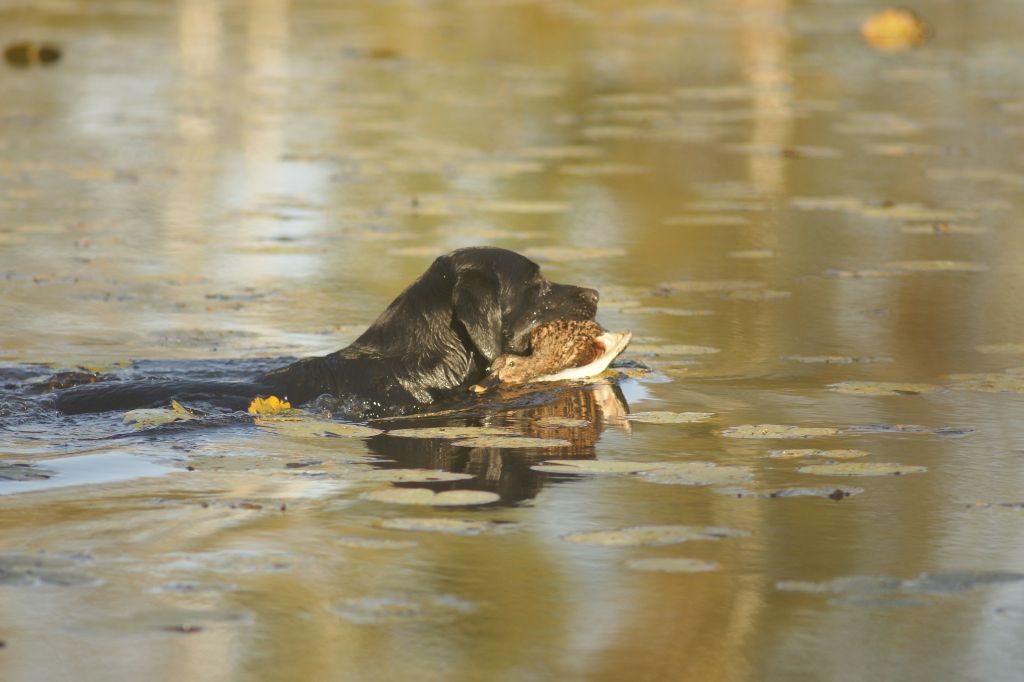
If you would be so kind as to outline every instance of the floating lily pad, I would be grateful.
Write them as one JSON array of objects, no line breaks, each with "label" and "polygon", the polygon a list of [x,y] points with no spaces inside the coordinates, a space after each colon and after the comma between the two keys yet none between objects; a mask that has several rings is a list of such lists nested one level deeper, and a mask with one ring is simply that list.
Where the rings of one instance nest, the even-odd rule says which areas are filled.
[{"label": "floating lily pad", "polygon": [[976,351],[987,354],[998,354],[1019,355],[1024,354],[1024,343],[1002,343],[998,344],[992,344],[975,346]]},{"label": "floating lily pad", "polygon": [[833,355],[813,356],[803,356],[796,355],[783,358],[788,361],[810,364],[856,364],[879,363],[889,363],[893,362],[893,358],[882,356],[864,356],[860,357],[852,356],[837,356]]},{"label": "floating lily pad", "polygon": [[915,466],[892,463],[858,462],[845,462],[843,463],[831,463],[803,466],[796,470],[801,473],[819,475],[844,476],[875,476],[900,475],[926,472],[927,468],[923,466]]},{"label": "floating lily pad", "polygon": [[843,486],[830,486],[826,487],[793,487],[762,489],[751,489],[740,487],[730,487],[714,488],[713,491],[719,494],[741,498],[745,497],[760,498],[813,497],[827,498],[838,501],[847,497],[860,494],[864,492],[863,488]]},{"label": "floating lily pad", "polygon": [[580,475],[587,474],[611,474],[632,473],[654,469],[665,465],[664,463],[654,462],[640,462],[621,460],[584,460],[564,459],[562,460],[548,460],[538,465],[531,466],[531,470],[547,473]]},{"label": "floating lily pad", "polygon": [[476,608],[472,603],[454,596],[441,594],[422,597],[402,596],[367,597],[348,599],[331,605],[330,610],[345,620],[357,624],[394,624],[424,622],[435,623],[449,622],[463,616],[474,612]]},{"label": "floating lily pad", "polygon": [[683,412],[679,413],[668,411],[642,411],[629,414],[625,417],[631,421],[656,424],[670,424],[706,422],[716,416],[715,413],[695,412]]},{"label": "floating lily pad", "polygon": [[1001,373],[955,374],[948,377],[951,382],[948,387],[957,390],[964,390],[989,393],[1005,392],[1010,393],[1024,393],[1024,368],[1010,368]]},{"label": "floating lily pad", "polygon": [[542,428],[583,428],[589,426],[590,422],[585,419],[562,417],[544,417],[534,421],[532,425]]},{"label": "floating lily pad", "polygon": [[373,470],[354,472],[345,477],[359,480],[397,482],[435,482],[464,480],[476,478],[471,474],[452,472],[441,470],[417,469],[373,469]]},{"label": "floating lily pad", "polygon": [[809,593],[848,594],[879,594],[905,592],[916,593],[941,593],[958,592],[988,585],[1024,581],[1024,573],[1001,571],[952,571],[948,572],[923,573],[915,578],[903,579],[887,576],[845,576],[822,582],[800,581],[779,581],[775,587],[780,590]]},{"label": "floating lily pad", "polygon": [[426,488],[385,488],[364,493],[361,497],[368,500],[396,504],[434,506],[472,506],[492,503],[499,500],[500,496],[492,492],[475,490],[451,490],[438,493]]},{"label": "floating lily pad", "polygon": [[804,427],[789,425],[761,424],[757,425],[740,425],[726,428],[721,431],[719,435],[732,438],[763,439],[801,439],[833,436],[839,434],[839,429],[832,427]]},{"label": "floating lily pad", "polygon": [[299,418],[268,417],[255,419],[256,425],[262,429],[277,435],[299,438],[335,437],[366,438],[381,434],[382,430],[360,425],[308,418]]},{"label": "floating lily pad", "polygon": [[689,461],[666,463],[654,469],[640,472],[639,475],[646,480],[654,483],[670,485],[708,486],[735,483],[751,480],[754,476],[752,468],[745,466],[720,466],[711,462]]},{"label": "floating lily pad", "polygon": [[201,413],[186,407],[176,401],[172,401],[170,408],[137,409],[126,412],[123,417],[123,422],[139,428],[150,427],[175,422],[192,420],[203,416]]},{"label": "floating lily pad", "polygon": [[571,442],[563,439],[551,438],[536,438],[521,436],[480,436],[456,441],[451,444],[458,447],[481,448],[546,448],[571,446]]},{"label": "floating lily pad", "polygon": [[476,535],[489,532],[509,530],[514,527],[514,524],[493,522],[485,520],[462,519],[443,517],[401,517],[381,520],[377,525],[382,528],[397,530],[424,532],[436,532],[459,535]]},{"label": "floating lily pad", "polygon": [[387,436],[418,438],[424,438],[459,439],[486,436],[492,436],[515,435],[515,432],[507,428],[495,427],[447,426],[437,427],[397,429],[387,431]]},{"label": "floating lily pad", "polygon": [[941,386],[931,384],[917,383],[883,382],[859,381],[847,381],[831,384],[827,387],[831,390],[838,393],[853,395],[884,396],[915,395],[930,393],[942,390]]},{"label": "floating lily pad", "polygon": [[626,566],[631,570],[649,572],[684,573],[719,571],[720,565],[714,561],[680,557],[653,557],[647,558],[632,559],[626,562]]},{"label": "floating lily pad", "polygon": [[676,544],[696,540],[715,540],[731,537],[743,537],[750,534],[745,531],[715,527],[702,527],[678,525],[641,525],[614,530],[596,531],[573,533],[562,537],[568,542],[588,545],[626,547],[643,546],[658,546]]},{"label": "floating lily pad", "polygon": [[868,456],[870,453],[864,450],[852,449],[834,449],[830,450],[820,449],[782,449],[770,451],[769,456],[773,458],[786,459],[813,458],[825,458],[841,460],[852,459]]},{"label": "floating lily pad", "polygon": [[417,542],[409,540],[399,540],[379,538],[372,538],[353,536],[348,537],[340,537],[331,539],[333,543],[345,547],[357,549],[382,550],[399,550],[410,549],[418,546]]},{"label": "floating lily pad", "polygon": [[886,263],[885,268],[892,271],[913,273],[922,272],[982,272],[988,270],[988,266],[981,263],[963,261],[941,260],[919,260],[917,261],[897,261]]}]

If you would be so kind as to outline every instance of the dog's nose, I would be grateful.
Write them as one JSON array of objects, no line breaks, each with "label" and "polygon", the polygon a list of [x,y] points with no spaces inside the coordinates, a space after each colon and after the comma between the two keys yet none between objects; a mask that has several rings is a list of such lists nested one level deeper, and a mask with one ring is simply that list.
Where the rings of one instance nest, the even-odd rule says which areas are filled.
[{"label": "dog's nose", "polygon": [[588,288],[580,288],[580,295],[588,305],[597,306],[599,299],[599,293],[597,290]]}]

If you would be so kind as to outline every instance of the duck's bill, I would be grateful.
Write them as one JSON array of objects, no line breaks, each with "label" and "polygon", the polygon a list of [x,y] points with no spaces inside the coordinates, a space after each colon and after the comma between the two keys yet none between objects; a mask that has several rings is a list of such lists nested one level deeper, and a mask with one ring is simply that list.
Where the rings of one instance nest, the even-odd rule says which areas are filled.
[{"label": "duck's bill", "polygon": [[612,361],[622,353],[631,341],[632,335],[630,331],[621,332],[606,332],[596,338],[596,342],[603,348],[603,352],[593,361],[583,366],[568,368],[555,373],[540,376],[531,380],[535,382],[543,382],[584,379],[596,376],[605,371]]}]

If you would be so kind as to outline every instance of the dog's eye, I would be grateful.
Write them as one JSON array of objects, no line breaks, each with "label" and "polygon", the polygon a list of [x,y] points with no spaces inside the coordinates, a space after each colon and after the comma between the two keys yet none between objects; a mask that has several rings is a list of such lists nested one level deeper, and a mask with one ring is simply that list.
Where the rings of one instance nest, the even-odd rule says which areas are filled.
[{"label": "dog's eye", "polygon": [[511,368],[515,367],[515,362],[511,360],[509,360],[508,362],[507,360],[506,366],[507,368]]}]

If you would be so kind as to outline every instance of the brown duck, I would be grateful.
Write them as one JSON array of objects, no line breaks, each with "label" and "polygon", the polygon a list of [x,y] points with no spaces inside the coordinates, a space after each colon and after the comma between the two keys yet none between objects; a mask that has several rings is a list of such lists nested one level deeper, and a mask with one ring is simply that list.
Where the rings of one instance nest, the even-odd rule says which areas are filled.
[{"label": "brown duck", "polygon": [[507,354],[495,358],[483,380],[469,388],[475,392],[483,392],[499,384],[505,385],[584,378],[600,374],[627,346],[632,336],[628,331],[615,333],[606,331],[594,321],[558,320],[537,326],[530,334],[531,355],[523,356]]}]

